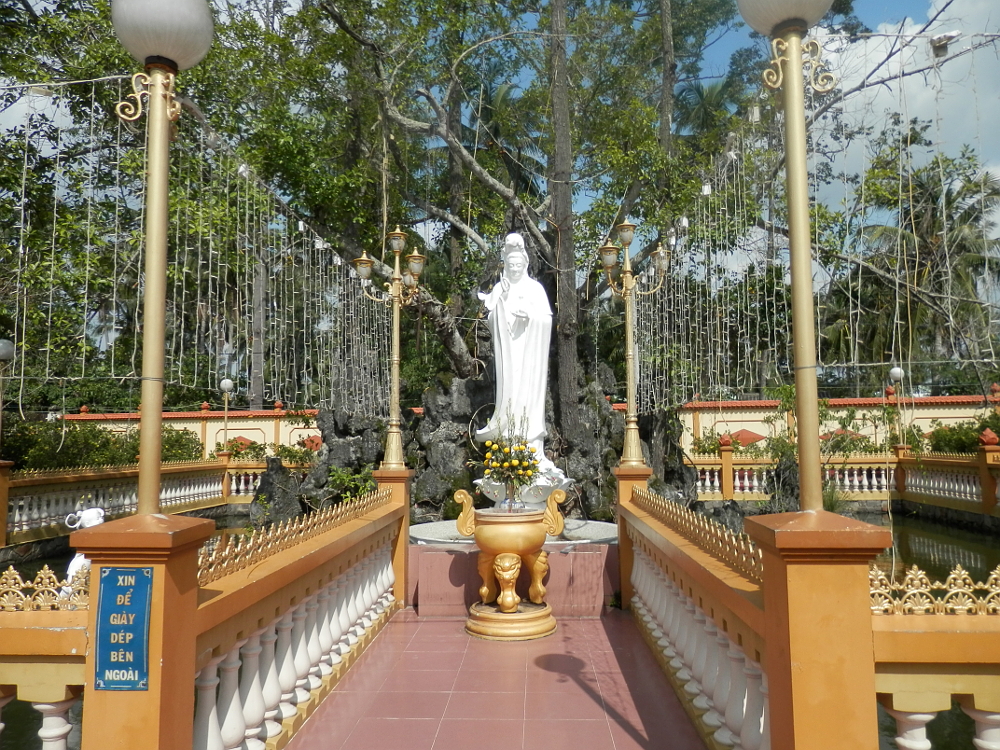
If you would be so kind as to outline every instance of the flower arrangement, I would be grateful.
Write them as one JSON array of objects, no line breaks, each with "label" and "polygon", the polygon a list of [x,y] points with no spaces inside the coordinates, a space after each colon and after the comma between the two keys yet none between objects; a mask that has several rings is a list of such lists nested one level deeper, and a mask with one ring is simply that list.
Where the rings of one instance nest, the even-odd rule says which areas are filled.
[{"label": "flower arrangement", "polygon": [[515,491],[521,487],[531,484],[538,471],[539,460],[536,456],[536,448],[528,445],[524,439],[518,436],[512,436],[494,441],[490,440],[485,442],[486,452],[482,464],[485,468],[484,476],[492,481],[504,484]]}]

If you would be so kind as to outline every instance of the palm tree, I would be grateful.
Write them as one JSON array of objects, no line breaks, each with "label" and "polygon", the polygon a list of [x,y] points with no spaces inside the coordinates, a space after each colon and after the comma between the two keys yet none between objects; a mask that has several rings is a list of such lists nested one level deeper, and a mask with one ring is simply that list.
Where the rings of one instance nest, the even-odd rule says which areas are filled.
[{"label": "palm tree", "polygon": [[[854,348],[862,362],[884,362],[894,356],[903,361],[978,360],[992,355],[991,307],[998,301],[989,297],[988,282],[1000,280],[1000,242],[994,238],[996,225],[991,216],[1000,205],[1000,179],[983,170],[973,153],[966,151],[959,158],[937,155],[925,166],[914,168],[903,174],[882,169],[870,171],[864,188],[874,197],[867,209],[868,215],[881,217],[891,210],[893,221],[886,223],[866,222],[855,235],[861,253],[848,277],[834,278],[827,296],[827,352],[835,357],[834,348]],[[847,347],[842,336],[850,330],[856,339],[854,347]],[[860,314],[849,320],[850,310]]]}]

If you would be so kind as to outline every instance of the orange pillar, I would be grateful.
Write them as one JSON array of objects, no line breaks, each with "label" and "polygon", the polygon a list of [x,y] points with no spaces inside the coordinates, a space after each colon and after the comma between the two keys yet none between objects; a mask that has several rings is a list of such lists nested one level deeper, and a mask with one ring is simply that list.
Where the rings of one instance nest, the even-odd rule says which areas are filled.
[{"label": "orange pillar", "polygon": [[868,569],[873,557],[892,543],[891,530],[822,511],[807,511],[745,518],[745,531],[764,552],[765,669],[769,688],[769,710],[772,747],[787,750],[827,750],[833,737],[837,746],[857,750],[878,750],[878,732]]},{"label": "orange pillar", "polygon": [[719,453],[721,461],[721,468],[720,487],[723,498],[726,501],[734,499],[734,487],[733,454],[732,438],[728,434],[721,436],[720,441]]},{"label": "orange pillar", "polygon": [[396,599],[402,607],[407,604],[409,528],[410,514],[410,484],[415,472],[411,470],[380,469],[373,472],[373,476],[380,488],[387,487],[392,491],[392,503],[404,508],[399,534],[393,544],[392,561],[395,578],[393,590]]},{"label": "orange pillar", "polygon": [[193,736],[196,618],[198,602],[197,553],[202,543],[212,535],[215,527],[211,520],[152,514],[124,518],[72,533],[69,543],[92,560],[89,623],[90,644],[87,655],[87,679],[84,695],[86,708],[82,729],[83,750],[130,750],[140,744],[146,750],[190,750]]},{"label": "orange pillar", "polygon": [[991,515],[997,504],[997,481],[990,468],[1000,468],[1000,445],[980,445],[978,452],[979,475],[981,487],[982,514]]},{"label": "orange pillar", "polygon": [[14,462],[0,460],[0,547],[6,546],[6,531],[8,518],[9,502],[9,485],[11,468]]},{"label": "orange pillar", "polygon": [[[633,594],[631,575],[633,563],[633,549],[631,540],[627,533],[627,525],[622,515],[618,514],[618,546],[620,577],[620,593],[622,610],[628,610]],[[617,479],[617,501],[619,506],[630,502],[632,495],[633,488],[647,489],[649,479],[652,475],[652,469],[642,465],[642,467],[617,467],[611,470]]]}]

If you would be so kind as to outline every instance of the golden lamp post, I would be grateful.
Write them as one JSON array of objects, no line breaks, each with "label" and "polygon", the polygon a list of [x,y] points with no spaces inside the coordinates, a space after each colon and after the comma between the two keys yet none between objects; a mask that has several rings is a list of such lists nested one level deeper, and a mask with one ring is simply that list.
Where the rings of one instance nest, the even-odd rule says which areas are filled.
[{"label": "golden lamp post", "polygon": [[[653,294],[661,287],[668,259],[661,245],[653,254],[653,260],[657,267],[658,283],[653,289],[643,290],[638,289],[639,280],[633,272],[629,249],[634,236],[635,224],[624,222],[615,228],[622,245],[621,250],[609,241],[599,249],[600,261],[604,269],[609,287],[614,294],[622,298],[625,306],[626,354],[626,406],[624,446],[619,466],[626,469],[646,467],[642,452],[638,426],[636,392],[635,335],[635,295]],[[620,251],[622,255],[620,279],[616,284],[613,271],[618,267]]]},{"label": "golden lamp post", "polygon": [[5,376],[8,365],[14,360],[16,353],[16,348],[14,343],[8,339],[0,339],[0,445],[2,445],[3,433],[3,380]]},{"label": "golden lamp post", "polygon": [[138,494],[138,514],[152,514],[160,512],[161,446],[165,337],[169,154],[172,124],[179,116],[180,104],[174,97],[174,82],[177,72],[195,66],[207,53],[212,43],[213,29],[212,11],[204,0],[112,0],[112,20],[116,35],[125,48],[146,69],[132,77],[133,92],[117,105],[116,111],[120,119],[130,122],[140,119],[145,102],[147,113],[144,296]]},{"label": "golden lamp post", "polygon": [[796,398],[797,441],[799,462],[801,510],[819,510],[823,509],[820,451],[811,243],[810,233],[803,65],[808,66],[813,88],[819,92],[830,91],[835,80],[822,66],[820,45],[815,39],[803,44],[803,37],[830,9],[833,0],[738,0],[739,10],[745,20],[755,31],[771,38],[772,60],[763,77],[765,85],[774,90],[781,90],[785,118],[786,184],[791,275],[792,319]]},{"label": "golden lamp post", "polygon": [[[419,279],[426,262],[426,257],[414,251],[406,256],[407,268],[406,273],[401,273],[401,256],[406,246],[406,234],[397,226],[396,231],[386,234],[394,257],[394,265],[391,281],[385,285],[387,294],[381,297],[370,294],[365,286],[361,287],[365,296],[377,302],[392,305],[392,317],[391,375],[389,421],[384,457],[379,469],[386,470],[405,470],[401,428],[400,389],[400,319],[402,306],[416,303],[419,293]],[[363,282],[370,280],[374,262],[364,250],[362,256],[353,260],[352,264]]]},{"label": "golden lamp post", "polygon": [[228,443],[228,416],[230,400],[230,394],[234,388],[234,382],[229,378],[225,378],[220,381],[219,388],[222,391],[224,400],[224,430],[223,451],[230,451]]}]

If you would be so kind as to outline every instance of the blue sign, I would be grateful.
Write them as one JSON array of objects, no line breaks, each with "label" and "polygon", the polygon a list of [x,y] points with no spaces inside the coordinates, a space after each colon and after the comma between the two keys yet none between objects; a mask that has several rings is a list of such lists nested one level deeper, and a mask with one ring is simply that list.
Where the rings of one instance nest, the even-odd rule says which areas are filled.
[{"label": "blue sign", "polygon": [[97,608],[96,656],[95,690],[143,691],[148,689],[149,627],[153,572],[151,567],[106,567],[101,569]]}]

